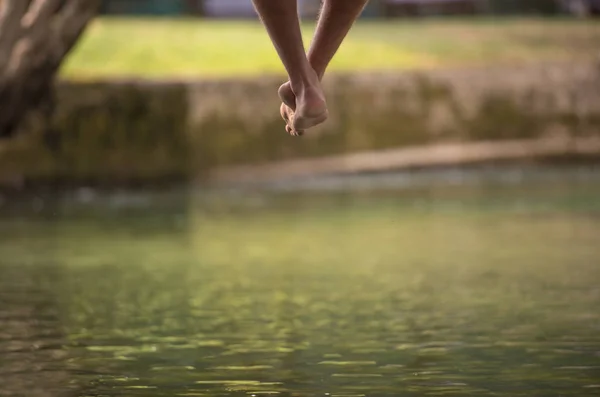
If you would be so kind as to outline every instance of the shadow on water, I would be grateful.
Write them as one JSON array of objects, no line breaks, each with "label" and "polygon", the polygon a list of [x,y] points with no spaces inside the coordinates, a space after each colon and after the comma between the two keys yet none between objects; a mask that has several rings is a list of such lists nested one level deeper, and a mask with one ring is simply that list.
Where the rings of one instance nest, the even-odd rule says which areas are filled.
[{"label": "shadow on water", "polygon": [[535,184],[432,188],[412,192],[296,193],[181,194],[178,198],[98,198],[87,203],[65,199],[39,212],[3,213],[0,224],[0,396],[301,396],[542,395],[546,396],[589,395],[600,392],[600,288],[600,224],[600,188],[594,183],[562,179]]},{"label": "shadow on water", "polygon": [[[45,241],[31,248],[43,259],[36,263],[21,260],[20,256],[4,252],[0,258],[0,395],[17,396],[60,396],[67,395],[72,377],[67,368],[68,352],[63,348],[67,342],[68,337],[63,328],[62,309],[55,293],[55,288],[60,285],[64,274],[60,263],[55,262],[54,247],[50,241]],[[27,244],[28,240],[22,229],[11,229],[10,242],[16,245]],[[3,229],[3,247],[9,235]]]}]

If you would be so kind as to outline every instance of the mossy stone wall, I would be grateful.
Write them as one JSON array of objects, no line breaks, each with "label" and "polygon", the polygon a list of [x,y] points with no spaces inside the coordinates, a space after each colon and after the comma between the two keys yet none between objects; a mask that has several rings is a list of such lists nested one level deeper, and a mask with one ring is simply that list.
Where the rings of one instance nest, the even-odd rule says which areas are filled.
[{"label": "mossy stone wall", "polygon": [[57,84],[57,106],[50,120],[34,115],[25,128],[14,140],[1,143],[0,152],[0,183],[17,185],[29,182],[88,183],[101,183],[114,184],[163,179],[172,177],[185,178],[189,169],[188,108],[187,87],[183,84],[160,84],[128,82],[67,83]]},{"label": "mossy stone wall", "polygon": [[376,74],[341,75],[328,77],[324,83],[330,108],[331,119],[302,138],[288,137],[279,114],[279,101],[276,94],[281,79],[272,77],[234,81],[175,82],[117,81],[84,83],[62,82],[57,86],[57,107],[50,121],[32,118],[25,131],[13,140],[0,143],[0,185],[41,181],[64,181],[74,183],[94,183],[149,182],[165,179],[196,177],[214,166],[265,163],[269,161],[323,156],[359,151],[433,144],[545,137],[555,135],[563,137],[600,135],[600,67],[596,64],[568,64],[548,65]]},{"label": "mossy stone wall", "polygon": [[560,65],[556,66],[505,67],[465,70],[425,71],[400,74],[384,74],[336,76],[328,79],[325,85],[331,117],[326,123],[301,138],[292,138],[286,135],[278,113],[279,101],[275,93],[281,81],[275,79],[244,83],[232,82],[198,84],[191,86],[191,108],[194,115],[191,124],[196,150],[198,167],[220,165],[265,163],[269,161],[322,156],[359,151],[432,144],[496,140],[540,138],[555,135],[570,137],[586,136],[600,133],[600,68],[595,65]]}]

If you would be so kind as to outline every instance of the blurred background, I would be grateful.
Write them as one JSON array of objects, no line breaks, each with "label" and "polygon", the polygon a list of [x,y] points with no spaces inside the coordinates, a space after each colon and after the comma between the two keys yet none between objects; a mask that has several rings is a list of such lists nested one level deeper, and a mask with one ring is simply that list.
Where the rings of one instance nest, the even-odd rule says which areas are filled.
[{"label": "blurred background", "polygon": [[[600,60],[600,3],[595,0],[371,0],[341,48],[323,82],[332,117],[300,139],[286,135],[276,90],[287,77],[250,0],[145,0],[63,1],[53,14],[40,7],[31,29],[22,29],[28,7],[45,2],[0,1],[0,396],[526,396],[586,396],[600,393]],[[297,1],[307,47],[310,43],[320,5],[318,0]]]}]

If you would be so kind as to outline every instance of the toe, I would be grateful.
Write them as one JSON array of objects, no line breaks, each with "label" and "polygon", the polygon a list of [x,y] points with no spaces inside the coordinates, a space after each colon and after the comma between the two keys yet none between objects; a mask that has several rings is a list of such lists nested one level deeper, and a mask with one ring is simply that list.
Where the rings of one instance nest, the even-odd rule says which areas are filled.
[{"label": "toe", "polygon": [[287,123],[289,122],[289,118],[287,110],[287,104],[286,106],[283,102],[280,107],[280,114],[283,120]]}]

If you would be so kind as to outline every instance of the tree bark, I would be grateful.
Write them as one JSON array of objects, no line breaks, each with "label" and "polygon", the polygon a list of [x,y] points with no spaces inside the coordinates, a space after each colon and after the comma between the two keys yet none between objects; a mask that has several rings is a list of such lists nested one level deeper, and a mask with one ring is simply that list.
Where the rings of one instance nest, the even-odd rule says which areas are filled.
[{"label": "tree bark", "polygon": [[52,88],[55,76],[63,60],[75,44],[89,22],[98,12],[101,0],[0,0],[0,138],[10,137],[16,132],[28,114],[32,111],[44,107],[48,109],[51,102]]}]

